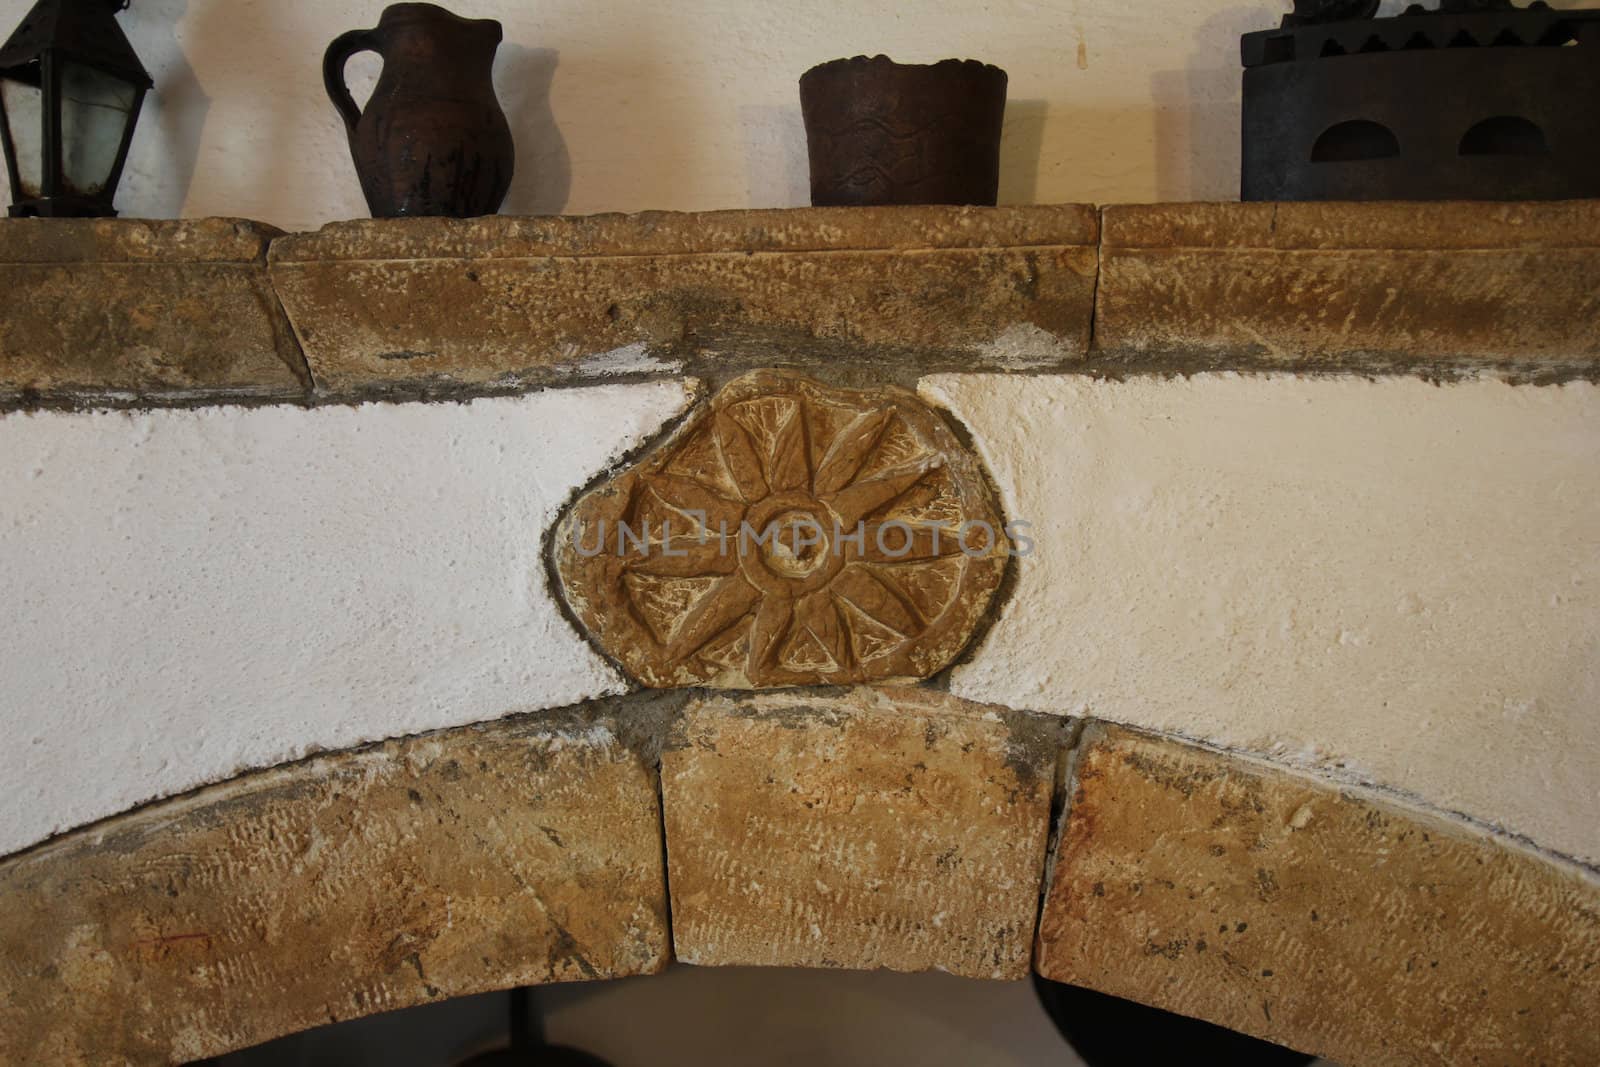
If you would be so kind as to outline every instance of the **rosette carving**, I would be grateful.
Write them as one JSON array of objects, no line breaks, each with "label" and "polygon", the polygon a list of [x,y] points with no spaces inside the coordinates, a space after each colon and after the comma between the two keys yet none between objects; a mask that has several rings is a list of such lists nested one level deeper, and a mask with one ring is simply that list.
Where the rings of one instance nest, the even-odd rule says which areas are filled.
[{"label": "rosette carving", "polygon": [[576,501],[556,531],[554,556],[564,596],[599,646],[646,686],[750,688],[922,679],[947,665],[966,645],[1000,582],[1011,544],[980,467],[935,413],[910,393],[890,388],[856,391],[828,387],[794,374],[769,371],[748,375],[727,386],[652,453]]}]

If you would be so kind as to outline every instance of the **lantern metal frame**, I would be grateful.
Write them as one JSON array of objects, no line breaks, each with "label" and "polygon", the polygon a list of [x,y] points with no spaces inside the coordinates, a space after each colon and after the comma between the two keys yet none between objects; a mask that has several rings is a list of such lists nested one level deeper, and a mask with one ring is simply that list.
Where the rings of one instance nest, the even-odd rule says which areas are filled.
[{"label": "lantern metal frame", "polygon": [[[0,104],[0,134],[13,200],[9,213],[14,217],[115,217],[113,204],[145,99],[154,84],[114,16],[129,0],[39,0],[0,49],[0,78],[38,87],[41,94],[41,165],[39,196],[25,198],[12,127],[14,119]],[[68,182],[64,165],[62,77],[67,63],[80,65],[126,84],[135,92],[113,163],[101,189],[93,194],[74,190]]]}]

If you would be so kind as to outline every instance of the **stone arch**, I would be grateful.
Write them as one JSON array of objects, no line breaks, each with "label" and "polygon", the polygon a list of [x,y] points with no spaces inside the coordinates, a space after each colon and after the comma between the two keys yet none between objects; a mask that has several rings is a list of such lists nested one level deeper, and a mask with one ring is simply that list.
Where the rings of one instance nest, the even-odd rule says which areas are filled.
[{"label": "stone arch", "polygon": [[[1069,760],[1068,795],[1032,961],[1037,971],[1357,1064],[1456,1063],[1480,1054],[1515,1062],[1594,1062],[1600,1040],[1582,1021],[1600,990],[1600,892],[1590,876],[1486,832],[1270,764],[1102,724],[1059,733],[1057,724],[916,689],[698,700],[647,730],[645,707],[572,709],[318,757],[158,803],[65,836],[0,864],[0,1059],[36,1064],[179,1063],[224,1053],[316,1025],[509,986],[656,973],[676,955],[705,964],[829,962],[781,928],[783,908],[740,899],[700,877],[695,911],[752,936],[697,944],[694,922],[669,930],[665,852],[673,855],[675,894],[694,881],[695,853],[728,834],[725,822],[683,828],[719,790],[770,822],[818,817],[847,844],[892,848],[927,882],[953,852],[1016,893],[933,884],[891,887],[878,958],[846,957],[848,965],[978,972],[964,953],[1020,900],[1020,972],[1026,972],[1056,758]],[[811,798],[751,788],[739,766],[767,767],[774,737],[817,790]],[[818,857],[757,854],[779,898],[809,889]],[[921,815],[882,816],[915,762],[928,773],[916,788],[950,799]],[[819,816],[803,804],[836,788],[866,800]],[[976,824],[964,804],[991,794],[1020,799]],[[824,919],[823,956],[862,917]],[[657,759],[666,776],[664,837]],[[932,935],[934,909],[952,916]]]}]

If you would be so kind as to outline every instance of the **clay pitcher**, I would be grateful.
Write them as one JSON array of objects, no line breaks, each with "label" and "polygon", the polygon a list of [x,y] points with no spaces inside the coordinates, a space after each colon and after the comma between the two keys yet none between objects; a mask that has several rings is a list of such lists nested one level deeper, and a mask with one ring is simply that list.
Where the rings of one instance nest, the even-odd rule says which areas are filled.
[{"label": "clay pitcher", "polygon": [[[503,27],[494,20],[468,20],[429,3],[402,3],[386,8],[376,29],[351,31],[332,41],[324,60],[325,88],[347,126],[354,163],[373,217],[424,216],[470,217],[496,213],[508,192],[514,170],[515,150],[508,122],[495,94],[491,74]],[[345,82],[344,71],[349,58],[362,51],[376,51],[383,59],[383,71],[364,112],[358,108]]]}]

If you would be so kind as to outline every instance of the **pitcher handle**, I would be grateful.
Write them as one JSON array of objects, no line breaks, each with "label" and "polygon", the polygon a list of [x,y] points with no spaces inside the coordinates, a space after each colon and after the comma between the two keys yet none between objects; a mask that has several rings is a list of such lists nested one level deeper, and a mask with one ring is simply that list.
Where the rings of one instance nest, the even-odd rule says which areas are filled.
[{"label": "pitcher handle", "polygon": [[345,68],[350,58],[363,51],[378,51],[375,30],[355,30],[340,34],[330,45],[324,57],[323,73],[326,91],[347,127],[347,131],[352,137],[362,114],[345,82]]}]

